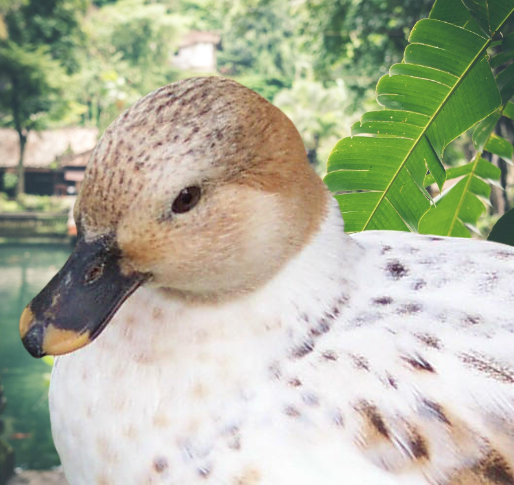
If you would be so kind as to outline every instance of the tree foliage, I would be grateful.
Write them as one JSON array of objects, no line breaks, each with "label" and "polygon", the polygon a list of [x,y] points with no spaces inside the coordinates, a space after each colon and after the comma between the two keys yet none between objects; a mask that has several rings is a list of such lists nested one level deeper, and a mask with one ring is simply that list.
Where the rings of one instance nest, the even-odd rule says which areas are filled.
[{"label": "tree foliage", "polygon": [[19,46],[31,47],[46,46],[49,54],[66,68],[68,74],[80,68],[77,53],[77,46],[83,44],[84,38],[80,26],[80,22],[87,6],[87,0],[31,0],[13,2],[5,15],[5,22],[10,43]]},{"label": "tree foliage", "polygon": [[100,8],[93,8],[85,20],[83,28],[87,39],[85,50],[82,60],[82,71],[78,77],[76,97],[81,104],[87,107],[84,113],[84,122],[95,125],[103,129],[124,109],[148,92],[177,79],[177,72],[170,65],[171,56],[177,46],[181,34],[185,32],[181,16],[170,13],[167,5],[156,3],[149,4],[143,0],[121,0],[116,3],[106,3]]},{"label": "tree foliage", "polygon": [[161,66],[169,62],[170,54],[178,44],[180,34],[185,33],[181,26],[181,17],[169,13],[165,5],[157,3],[148,3],[143,0],[121,0],[114,4],[108,4],[99,9],[91,11],[85,23],[85,29],[89,41],[88,48],[91,55],[105,59],[116,57],[126,62],[132,67],[136,67],[143,71]]},{"label": "tree foliage", "polygon": [[[389,229],[417,231],[421,219],[421,230],[428,233],[468,237],[478,218],[484,211],[483,201],[488,199],[490,189],[488,183],[499,178],[499,172],[481,157],[484,150],[512,159],[512,145],[492,132],[514,91],[512,87],[513,75],[508,67],[495,77],[488,62],[487,51],[506,26],[514,11],[514,4],[505,0],[490,0],[486,10],[478,9],[472,1],[469,7],[458,0],[437,0],[430,14],[430,18],[417,23],[412,30],[402,63],[393,65],[388,74],[382,77],[377,86],[378,100],[386,109],[365,114],[352,128],[352,137],[339,141],[329,159],[326,182],[337,195],[350,232],[371,229]],[[478,151],[473,161],[465,166],[447,173],[442,163],[444,149],[450,142],[480,121],[473,138]],[[441,189],[447,177],[465,176],[456,185],[441,194],[434,203],[425,187],[435,182]],[[505,35],[506,52],[510,52],[510,37]]]},{"label": "tree foliage", "polygon": [[386,74],[390,65],[401,61],[410,30],[418,20],[428,16],[433,0],[328,0],[307,0],[303,11],[298,12],[302,15],[302,30],[305,49],[309,49],[313,56],[313,65],[318,77],[324,79],[333,79],[342,78],[353,92],[354,106],[358,106],[367,96],[380,77]]},{"label": "tree foliage", "polygon": [[66,113],[68,107],[63,95],[66,77],[63,66],[50,55],[47,48],[40,46],[36,48],[26,48],[13,43],[8,43],[7,45],[0,47],[0,74],[3,84],[0,93],[0,104],[3,116],[0,120],[4,125],[13,126],[18,131],[27,132],[34,129],[41,129],[52,120],[62,119]]},{"label": "tree foliage", "polygon": [[326,160],[332,147],[346,127],[340,113],[346,109],[350,101],[346,87],[342,81],[326,88],[319,82],[308,79],[296,79],[291,88],[281,90],[274,98],[273,103],[286,113],[293,122],[301,135],[309,156],[311,163],[316,164],[318,159]]},{"label": "tree foliage", "polygon": [[36,0],[19,1],[6,6],[3,14],[4,22],[7,31],[4,40],[0,41],[0,124],[15,128],[19,136],[20,152],[17,193],[24,193],[24,179],[23,160],[25,144],[29,130],[41,129],[53,121],[66,119],[72,107],[72,103],[66,94],[69,83],[68,75],[78,69],[77,53],[76,45],[82,41],[78,17],[85,6],[83,0],[50,0],[43,2]]},{"label": "tree foliage", "polygon": [[514,209],[507,212],[501,217],[493,228],[491,232],[488,237],[489,240],[506,244],[514,246]]},{"label": "tree foliage", "polygon": [[226,12],[223,25],[223,48],[218,57],[220,72],[231,75],[239,75],[251,72],[257,72],[265,78],[285,79],[294,79],[296,72],[298,56],[298,51],[296,47],[295,26],[296,19],[291,14],[290,4],[281,0],[240,0],[225,3]]}]

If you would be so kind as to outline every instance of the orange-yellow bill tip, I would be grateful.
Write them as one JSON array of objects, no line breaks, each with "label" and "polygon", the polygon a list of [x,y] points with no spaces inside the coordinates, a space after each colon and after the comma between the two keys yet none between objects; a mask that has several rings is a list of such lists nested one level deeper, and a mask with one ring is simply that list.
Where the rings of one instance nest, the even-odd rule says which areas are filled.
[{"label": "orange-yellow bill tip", "polygon": [[58,355],[71,352],[86,345],[99,335],[125,300],[142,284],[148,279],[149,275],[135,272],[128,274],[123,273],[121,267],[123,259],[119,248],[111,237],[106,236],[90,242],[81,239],[65,265],[40,293],[32,301],[22,313],[20,321],[20,332],[24,346],[33,357],[40,358],[46,355]]},{"label": "orange-yellow bill tip", "polygon": [[60,355],[71,352],[88,344],[91,340],[89,331],[81,332],[58,328],[51,324],[45,325],[37,322],[29,304],[23,311],[20,320],[19,328],[22,340],[27,348],[30,347],[32,355],[40,356],[43,355]]},{"label": "orange-yellow bill tip", "polygon": [[86,345],[91,342],[90,335],[88,331],[80,333],[70,330],[65,330],[57,328],[50,324],[45,330],[42,349],[45,355],[60,355],[68,353],[78,349]]},{"label": "orange-yellow bill tip", "polygon": [[22,339],[24,338],[28,331],[31,327],[34,320],[34,316],[28,305],[23,311],[20,318],[19,327],[20,335]]}]

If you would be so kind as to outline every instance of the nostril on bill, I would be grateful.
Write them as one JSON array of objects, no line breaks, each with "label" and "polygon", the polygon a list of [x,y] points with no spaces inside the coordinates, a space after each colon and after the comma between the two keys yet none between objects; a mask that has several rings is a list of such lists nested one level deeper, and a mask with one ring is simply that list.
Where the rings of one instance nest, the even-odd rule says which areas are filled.
[{"label": "nostril on bill", "polygon": [[25,336],[23,337],[22,341],[26,349],[32,356],[36,358],[40,358],[44,356],[43,347],[44,331],[43,326],[39,325],[35,325],[29,329]]}]

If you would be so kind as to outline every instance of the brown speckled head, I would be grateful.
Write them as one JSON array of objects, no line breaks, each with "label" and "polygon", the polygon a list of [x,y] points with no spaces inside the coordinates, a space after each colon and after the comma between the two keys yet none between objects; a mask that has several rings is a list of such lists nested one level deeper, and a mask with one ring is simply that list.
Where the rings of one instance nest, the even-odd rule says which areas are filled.
[{"label": "brown speckled head", "polygon": [[[301,138],[289,119],[261,96],[231,80],[215,77],[188,79],[163,87],[144,97],[114,121],[106,131],[92,155],[75,211],[75,218],[87,241],[107,235],[113,236],[123,255],[123,263],[138,271],[151,274],[154,284],[182,293],[202,297],[251,290],[270,278],[286,261],[304,246],[325,215],[328,197],[325,187],[308,164]],[[198,203],[189,211],[178,213],[171,209],[181,189],[198,186],[201,193]]]}]

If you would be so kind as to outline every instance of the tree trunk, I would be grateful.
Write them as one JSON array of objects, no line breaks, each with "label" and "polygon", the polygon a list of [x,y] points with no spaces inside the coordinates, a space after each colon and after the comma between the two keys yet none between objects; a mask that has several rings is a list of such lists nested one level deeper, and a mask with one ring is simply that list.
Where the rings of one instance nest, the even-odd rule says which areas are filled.
[{"label": "tree trunk", "polygon": [[25,149],[28,133],[24,134],[22,131],[18,131],[20,148],[20,154],[17,169],[17,178],[18,178],[17,182],[16,197],[17,197],[21,194],[25,193],[25,181],[24,158]]},{"label": "tree trunk", "polygon": [[19,137],[20,152],[17,170],[17,178],[18,178],[16,190],[16,197],[25,192],[25,181],[24,174],[25,176],[23,161],[24,163],[24,156],[26,143],[28,134],[28,130],[23,128],[20,111],[20,106],[18,98],[18,92],[16,88],[18,85],[18,81],[17,77],[13,75],[11,79],[13,90],[11,101],[14,125]]}]

